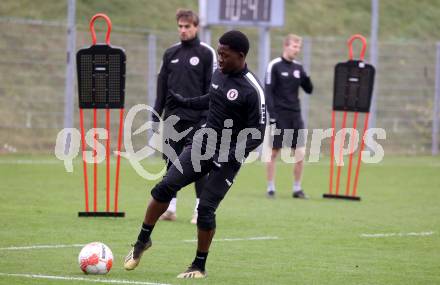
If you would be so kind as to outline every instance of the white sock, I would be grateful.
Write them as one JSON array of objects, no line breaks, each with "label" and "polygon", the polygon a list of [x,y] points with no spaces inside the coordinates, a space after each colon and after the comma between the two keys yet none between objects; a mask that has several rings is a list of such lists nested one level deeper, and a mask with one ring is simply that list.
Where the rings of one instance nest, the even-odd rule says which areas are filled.
[{"label": "white sock", "polygon": [[168,207],[167,210],[168,211],[175,213],[176,213],[176,208],[177,198],[172,198]]},{"label": "white sock", "polygon": [[271,191],[275,191],[275,186],[274,181],[268,181],[267,186],[267,192]]},{"label": "white sock", "polygon": [[198,210],[197,210],[200,200],[199,198],[196,198],[195,208],[194,209],[194,213],[198,213]]},{"label": "white sock", "polygon": [[296,192],[302,190],[301,185],[301,181],[295,181],[293,185],[293,191]]}]

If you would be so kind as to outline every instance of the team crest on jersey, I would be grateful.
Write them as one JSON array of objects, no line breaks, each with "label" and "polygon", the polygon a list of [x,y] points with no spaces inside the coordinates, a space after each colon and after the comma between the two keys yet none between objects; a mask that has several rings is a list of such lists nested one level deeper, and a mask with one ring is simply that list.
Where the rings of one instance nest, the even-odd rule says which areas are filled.
[{"label": "team crest on jersey", "polygon": [[227,94],[227,99],[231,101],[233,101],[237,99],[238,95],[238,91],[235,89],[230,89],[230,91],[229,89],[227,93],[226,96]]},{"label": "team crest on jersey", "polygon": [[298,70],[294,70],[293,75],[295,78],[299,79],[300,77],[300,71]]},{"label": "team crest on jersey", "polygon": [[199,62],[200,61],[198,57],[196,56],[192,57],[191,57],[189,61],[191,65],[196,66]]}]

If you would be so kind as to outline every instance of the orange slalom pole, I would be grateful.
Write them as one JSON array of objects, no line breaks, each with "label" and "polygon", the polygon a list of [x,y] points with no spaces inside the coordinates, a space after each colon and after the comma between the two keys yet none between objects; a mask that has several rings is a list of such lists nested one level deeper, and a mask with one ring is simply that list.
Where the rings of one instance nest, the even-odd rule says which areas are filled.
[{"label": "orange slalom pole", "polygon": [[331,125],[332,129],[331,146],[330,153],[330,172],[329,189],[329,193],[332,194],[333,190],[333,183],[334,165],[334,150],[335,132],[335,111],[332,111],[332,121]]},{"label": "orange slalom pole", "polygon": [[347,115],[347,111],[345,111],[343,116],[342,127],[342,134],[341,143],[339,151],[339,159],[340,157],[337,174],[336,189],[336,195],[340,194],[339,193],[340,177],[343,160],[342,151],[345,141],[345,130]]},{"label": "orange slalom pole", "polygon": [[110,204],[110,109],[106,108],[106,129],[107,133],[106,152],[106,212],[109,212]]},{"label": "orange slalom pole", "polygon": [[355,196],[357,187],[359,174],[360,170],[360,166],[362,154],[362,152],[364,148],[365,142],[365,138],[364,138],[366,130],[367,130],[368,126],[369,113],[366,113],[366,115],[364,121],[364,127],[362,137],[361,147],[359,153],[356,171],[352,196]]},{"label": "orange slalom pole", "polygon": [[94,140],[93,156],[94,158],[94,197],[93,201],[94,203],[94,210],[96,213],[97,209],[97,135],[96,131],[97,127],[97,110],[95,107],[93,116],[94,120],[93,124],[94,128],[94,136],[93,134]]},{"label": "orange slalom pole", "polygon": [[84,181],[85,201],[85,211],[89,213],[88,193],[88,185],[87,166],[85,154],[86,147],[85,146],[84,124],[83,119],[83,109],[80,108],[80,123],[81,137],[82,153],[83,167]]},{"label": "orange slalom pole", "polygon": [[355,131],[356,131],[358,115],[358,112],[355,112],[354,114],[353,127],[351,134],[351,138],[350,139],[351,143],[350,154],[348,170],[347,181],[346,190],[345,195],[347,196],[349,195],[349,191],[351,180],[351,173],[353,156],[354,148],[353,140]]},{"label": "orange slalom pole", "polygon": [[117,213],[118,207],[118,203],[119,183],[120,164],[120,160],[121,154],[120,156],[121,145],[123,130],[123,122],[124,108],[120,109],[119,131],[118,138],[118,143],[117,150],[118,152],[117,157],[116,172],[115,191],[115,193],[114,212]]}]

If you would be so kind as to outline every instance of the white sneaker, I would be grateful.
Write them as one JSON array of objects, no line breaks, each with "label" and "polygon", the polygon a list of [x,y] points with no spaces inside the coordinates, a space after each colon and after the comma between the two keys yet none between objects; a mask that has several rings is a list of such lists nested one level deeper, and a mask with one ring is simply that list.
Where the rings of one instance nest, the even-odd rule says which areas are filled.
[{"label": "white sneaker", "polygon": [[198,213],[196,212],[195,212],[192,217],[191,221],[189,222],[192,224],[197,224]]},{"label": "white sneaker", "polygon": [[207,276],[207,272],[205,271],[203,271],[192,265],[184,272],[180,273],[177,277],[177,278],[182,279],[197,279],[204,278]]},{"label": "white sneaker", "polygon": [[166,211],[160,216],[159,220],[174,221],[175,221],[177,217],[175,212],[167,211]]}]

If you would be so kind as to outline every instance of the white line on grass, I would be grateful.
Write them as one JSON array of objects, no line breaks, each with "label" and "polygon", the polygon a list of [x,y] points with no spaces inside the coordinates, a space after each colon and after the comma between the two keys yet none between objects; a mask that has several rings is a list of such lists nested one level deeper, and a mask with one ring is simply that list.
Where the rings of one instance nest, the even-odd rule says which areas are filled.
[{"label": "white line on grass", "polygon": [[368,234],[363,234],[359,235],[362,237],[369,238],[375,238],[394,237],[398,237],[417,236],[429,236],[434,234],[433,230],[428,232],[421,232],[415,233],[417,232],[401,233],[386,233]]},{"label": "white line on grass", "polygon": [[39,160],[23,159],[20,159],[16,160],[0,160],[0,164],[4,164],[8,165],[13,164],[38,164],[36,165],[43,164],[60,164],[64,163],[60,160]]},{"label": "white line on grass", "polygon": [[[0,248],[0,251],[27,250],[40,249],[68,248],[82,247],[86,244],[62,244],[58,245],[54,244],[56,245],[38,245],[20,246],[16,246],[4,247]],[[212,240],[217,242],[221,241],[245,241],[266,240],[276,240],[280,238],[273,236],[263,236],[261,237],[237,238],[232,238],[216,239]],[[191,240],[184,240],[180,241],[185,243],[192,242],[198,242],[196,241],[198,240],[195,239]]]},{"label": "white line on grass", "polygon": [[[0,165],[14,165],[18,164],[21,165],[41,165],[45,164],[50,165],[58,164],[62,165],[63,161],[62,160],[54,159],[6,159],[0,159]],[[149,165],[155,165],[163,163],[162,160],[157,159],[150,159],[147,161],[141,163],[143,163]],[[82,164],[82,161],[78,159],[74,160],[73,159],[73,164],[77,165]],[[110,163],[112,165],[116,164],[116,159],[112,159],[111,158]],[[124,160],[121,160],[122,165],[123,164],[128,162]]]},{"label": "white line on grass", "polygon": [[[262,237],[258,237],[240,238],[230,238],[218,239],[214,239],[212,240],[217,242],[220,241],[245,241],[262,240],[276,240],[280,238],[276,237],[268,236],[264,237],[264,236]],[[193,239],[195,240],[183,240],[183,242],[197,242],[197,240]]]},{"label": "white line on grass", "polygon": [[127,284],[150,285],[170,285],[172,284],[157,283],[140,281],[122,280],[114,279],[110,279],[96,278],[98,279],[90,278],[79,277],[61,276],[44,275],[36,274],[22,274],[2,273],[0,271],[0,276],[15,277],[30,278],[45,279],[54,280],[77,281],[83,281],[99,283],[106,283],[123,284]]},{"label": "white line on grass", "polygon": [[0,248],[0,250],[19,250],[38,249],[42,249],[61,248],[82,247],[86,244],[74,244],[66,245],[60,244],[62,245],[40,245],[22,246],[16,246],[6,247]]}]

